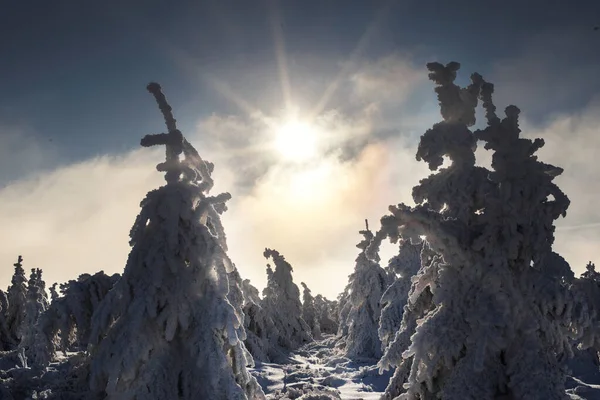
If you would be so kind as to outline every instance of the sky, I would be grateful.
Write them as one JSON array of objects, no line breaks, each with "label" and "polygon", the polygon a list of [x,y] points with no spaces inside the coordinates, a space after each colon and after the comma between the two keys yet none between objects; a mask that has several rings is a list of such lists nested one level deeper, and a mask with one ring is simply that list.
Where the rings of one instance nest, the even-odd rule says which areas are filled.
[{"label": "sky", "polygon": [[[0,14],[0,217],[0,289],[8,287],[17,255],[23,255],[25,268],[42,267],[46,283],[63,282],[86,272],[122,272],[129,252],[128,234],[145,193],[165,182],[154,166],[161,160],[160,150],[139,147],[142,135],[165,131],[161,115],[145,87],[149,81],[159,81],[172,106],[180,128],[204,158],[215,162],[215,190],[233,195],[223,219],[228,237],[229,254],[244,277],[261,289],[266,283],[264,247],[276,248],[293,264],[295,283],[306,282],[313,292],[333,298],[342,290],[354,265],[365,217],[374,230],[390,204],[411,203],[410,189],[429,173],[425,164],[414,159],[419,136],[441,119],[425,62],[461,62],[458,82],[464,84],[475,71],[496,85],[495,100],[500,109],[512,103],[521,108],[524,135],[544,138],[547,144],[539,153],[540,159],[566,169],[556,181],[572,200],[566,219],[558,221],[555,248],[579,274],[589,260],[599,261],[600,213],[596,205],[600,189],[600,171],[595,162],[600,143],[600,30],[600,4],[596,0],[571,2],[542,0],[492,2],[391,0],[350,1],[334,0],[178,1],[10,2]],[[315,142],[302,160],[293,155],[305,144],[279,141],[290,121]],[[388,243],[381,252],[384,262],[398,250]],[[479,149],[482,164],[490,157]]]}]

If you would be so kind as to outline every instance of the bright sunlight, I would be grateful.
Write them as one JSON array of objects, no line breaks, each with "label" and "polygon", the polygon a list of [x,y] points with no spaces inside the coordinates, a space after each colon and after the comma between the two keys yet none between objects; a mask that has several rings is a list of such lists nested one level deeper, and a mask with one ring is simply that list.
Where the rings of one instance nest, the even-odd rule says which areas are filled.
[{"label": "bright sunlight", "polygon": [[316,155],[317,151],[317,136],[315,127],[307,123],[296,120],[291,120],[284,123],[276,130],[275,147],[284,158],[290,160],[299,162],[308,160]]}]

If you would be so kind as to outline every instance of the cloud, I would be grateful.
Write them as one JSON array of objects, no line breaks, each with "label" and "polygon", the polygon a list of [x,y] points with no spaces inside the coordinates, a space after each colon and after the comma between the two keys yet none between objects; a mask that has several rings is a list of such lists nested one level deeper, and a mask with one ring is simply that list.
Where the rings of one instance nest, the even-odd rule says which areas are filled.
[{"label": "cloud", "polygon": [[353,84],[353,93],[355,98],[363,102],[370,102],[379,103],[384,102],[389,105],[398,106],[405,102],[417,87],[421,84],[427,81],[427,71],[422,67],[415,66],[409,57],[398,54],[391,54],[372,62],[365,62],[359,67],[357,71],[350,75],[349,81]]},{"label": "cloud", "polygon": [[[401,139],[384,143],[372,142],[356,148],[356,157],[345,160],[335,148],[351,141],[358,136],[368,137],[371,133],[368,113],[351,118],[338,111],[323,113],[315,122],[324,132],[323,143],[330,150],[327,155],[309,165],[287,164],[268,151],[269,134],[264,132],[258,119],[213,115],[198,124],[198,132],[188,136],[201,155],[215,163],[215,192],[230,191],[233,196],[224,219],[231,256],[245,278],[249,278],[260,287],[266,280],[265,263],[261,253],[265,247],[277,247],[294,265],[296,282],[305,281],[315,292],[334,297],[345,285],[358,251],[354,245],[360,241],[358,230],[362,229],[364,218],[370,218],[373,229],[377,227],[377,220],[387,212],[388,205],[403,200],[417,181],[422,166],[414,161],[414,151]],[[0,287],[8,287],[12,273],[12,265],[19,254],[23,255],[25,268],[41,267],[48,284],[74,279],[81,273],[102,270],[108,273],[122,272],[129,252],[128,234],[145,194],[163,183],[162,175],[154,169],[162,157],[162,149],[139,149],[121,155],[100,157],[50,170],[9,184],[0,190],[0,219],[3,233],[0,260],[5,267],[0,270]],[[244,176],[246,163],[255,160],[259,164],[269,160],[265,169],[250,179]]]},{"label": "cloud", "polygon": [[159,152],[145,149],[116,157],[106,156],[67,166],[10,184],[0,191],[0,218],[3,235],[0,250],[0,260],[4,266],[0,273],[0,283],[6,288],[12,274],[12,264],[19,254],[23,255],[25,268],[41,267],[44,271],[45,279],[48,283],[76,278],[79,273],[103,270],[110,272],[122,271],[128,251],[128,233],[139,208],[139,204],[146,192],[160,183],[161,175],[154,170],[154,164],[161,159]]},{"label": "cloud", "polygon": [[54,165],[58,159],[58,154],[57,150],[52,143],[47,140],[43,141],[26,127],[10,126],[0,126],[0,187],[5,186],[8,182],[15,181],[24,177],[35,173]]},{"label": "cloud", "polygon": [[541,161],[564,168],[564,173],[554,180],[571,201],[566,218],[558,220],[555,246],[555,250],[565,257],[574,271],[578,274],[584,271],[585,264],[590,260],[600,262],[600,251],[598,247],[600,240],[600,228],[595,224],[600,223],[600,208],[598,208],[598,199],[600,195],[600,170],[597,166],[598,154],[600,150],[600,137],[598,129],[600,125],[600,98],[596,98],[580,112],[556,116],[544,126],[536,128],[523,124],[523,131],[530,137],[542,137],[547,144],[537,153]]},{"label": "cloud", "polygon": [[[332,156],[300,171],[284,167],[274,169],[261,179],[250,196],[232,200],[231,213],[225,217],[230,234],[232,229],[237,240],[231,240],[230,248],[234,253],[243,255],[238,262],[264,266],[265,262],[261,254],[264,247],[272,247],[283,253],[295,269],[295,282],[305,281],[313,291],[330,296],[341,291],[347,282],[347,276],[353,269],[358,250],[355,246],[362,238],[357,232],[364,228],[364,218],[370,219],[372,229],[377,229],[380,217],[386,214],[388,206],[402,201],[411,202],[410,190],[427,171],[425,165],[414,162],[413,150],[405,147],[402,142],[381,143],[371,144],[364,148],[355,160],[342,161]],[[264,268],[258,277],[260,286],[265,285]]]},{"label": "cloud", "polygon": [[598,37],[588,29],[579,30],[544,32],[533,37],[520,46],[518,55],[497,61],[487,79],[496,84],[495,98],[497,103],[502,109],[509,104],[515,104],[521,108],[527,116],[539,121],[558,112],[575,111],[585,106],[600,89],[600,79],[598,79],[598,63],[600,63],[600,54],[598,50]]}]

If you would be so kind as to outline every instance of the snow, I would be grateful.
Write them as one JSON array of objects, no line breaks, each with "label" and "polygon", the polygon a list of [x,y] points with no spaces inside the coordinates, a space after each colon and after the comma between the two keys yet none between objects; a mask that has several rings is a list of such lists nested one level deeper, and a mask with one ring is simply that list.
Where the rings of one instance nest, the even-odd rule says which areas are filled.
[{"label": "snow", "polygon": [[296,398],[308,399],[310,395],[325,399],[370,400],[380,399],[385,390],[390,374],[379,375],[376,364],[356,362],[344,357],[335,346],[336,342],[334,335],[324,335],[323,339],[303,346],[289,356],[290,364],[258,363],[251,371],[267,395],[267,399],[285,399],[296,390],[304,391],[303,396]]}]

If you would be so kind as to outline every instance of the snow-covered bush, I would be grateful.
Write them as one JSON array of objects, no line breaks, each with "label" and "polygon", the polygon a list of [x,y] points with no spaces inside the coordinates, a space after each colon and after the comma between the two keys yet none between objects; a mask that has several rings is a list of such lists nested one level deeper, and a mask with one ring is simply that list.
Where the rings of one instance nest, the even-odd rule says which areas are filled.
[{"label": "snow-covered bush", "polygon": [[372,260],[367,257],[366,250],[374,239],[373,233],[369,230],[367,225],[366,229],[358,232],[365,237],[357,246],[361,251],[357,258],[354,271],[350,277],[348,302],[350,306],[346,322],[349,326],[344,353],[349,358],[358,358],[379,359],[381,355],[381,344],[378,334],[379,321],[381,312],[380,300],[389,283],[387,273],[378,265],[379,257],[376,253]]},{"label": "snow-covered bush", "polygon": [[303,290],[302,317],[308,325],[310,327],[312,336],[316,339],[320,339],[321,337],[320,319],[317,313],[315,305],[315,300],[311,293],[311,292],[307,285],[303,281],[301,283]]},{"label": "snow-covered bush", "polygon": [[[483,399],[504,395],[517,399],[565,399],[562,357],[570,352],[568,342],[577,334],[572,327],[584,319],[572,318],[568,310],[573,304],[564,285],[569,275],[552,254],[553,221],[565,213],[570,202],[552,181],[563,170],[538,161],[534,154],[544,144],[542,139],[521,139],[518,124],[519,109],[508,106],[504,120],[496,116],[492,98],[493,87],[477,74],[472,75],[472,84],[463,90],[454,84],[459,64],[430,63],[430,77],[435,83],[444,121],[436,124],[422,136],[417,153],[417,160],[423,159],[435,173],[424,179],[413,190],[414,208],[402,204],[390,207],[392,214],[386,222],[394,221],[399,230],[389,236],[417,237],[424,234],[434,251],[444,257],[420,272],[413,283],[407,307],[413,307],[427,290],[431,293],[431,308],[417,325],[407,350],[388,358],[388,363],[409,372],[405,384],[400,390],[402,399]],[[484,141],[486,149],[493,150],[492,171],[476,166],[474,152],[477,140]],[[475,109],[478,99],[482,100],[488,124],[484,130],[472,132],[469,127],[475,123]],[[449,157],[451,164],[440,169],[445,157]],[[403,321],[400,332],[410,329]]]},{"label": "snow-covered bush", "polygon": [[142,146],[166,145],[166,161],[156,167],[165,173],[166,185],[147,193],[130,234],[132,248],[123,274],[95,312],[92,319],[90,384],[93,391],[106,393],[109,398],[130,399],[262,399],[265,395],[247,369],[254,361],[243,345],[244,325],[228,298],[229,284],[228,273],[233,272],[233,266],[226,253],[227,248],[220,214],[226,210],[225,202],[231,197],[227,192],[213,197],[207,195],[213,185],[211,175],[214,164],[204,161],[177,128],[169,106],[158,84],[152,82],[147,88],[155,97],[166,121],[168,134],[146,135],[141,142]]},{"label": "snow-covered bush", "polygon": [[275,271],[267,264],[267,272],[268,278],[267,285],[263,292],[263,299],[262,304],[267,313],[271,318],[278,332],[278,345],[285,350],[293,350],[313,340],[310,327],[302,317],[302,305],[300,299],[300,293],[297,286],[293,281],[292,274],[293,268],[278,251],[266,248],[264,252],[265,259],[272,258],[275,265]]}]

